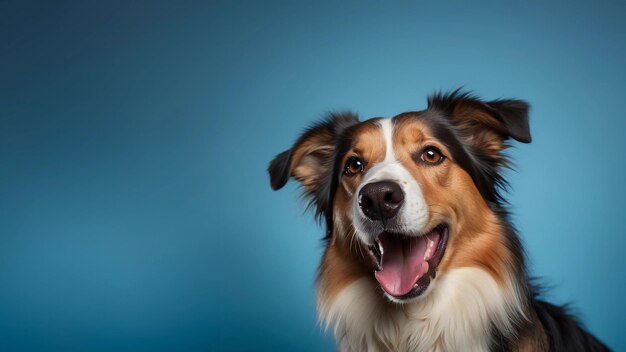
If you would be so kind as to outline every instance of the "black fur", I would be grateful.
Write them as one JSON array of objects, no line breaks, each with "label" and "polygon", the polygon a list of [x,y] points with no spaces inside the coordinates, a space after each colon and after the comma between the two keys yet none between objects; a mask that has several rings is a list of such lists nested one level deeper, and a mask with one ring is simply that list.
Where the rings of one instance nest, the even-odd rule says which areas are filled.
[{"label": "black fur", "polygon": [[461,138],[458,134],[450,119],[441,112],[434,110],[430,110],[421,114],[419,118],[426,121],[431,128],[433,133],[436,138],[444,143],[453,156],[455,161],[471,176],[481,194],[488,202],[500,204],[503,200],[498,189],[505,185],[505,181],[500,175],[498,170],[501,166],[499,161],[482,152],[478,149],[464,144]]},{"label": "black fur", "polygon": [[313,190],[304,194],[309,200],[309,207],[314,205],[316,218],[320,219],[324,218],[326,222],[326,239],[330,238],[332,234],[332,203],[337,180],[336,173],[337,154],[345,150],[347,141],[345,133],[350,127],[355,125],[359,122],[357,114],[349,112],[342,113],[329,113],[324,120],[309,127],[296,142],[292,148],[279,154],[273,159],[268,168],[272,190],[277,190],[283,187],[292,175],[293,168],[292,161],[293,152],[304,142],[320,134],[325,134],[332,137],[328,142],[333,151],[331,156],[319,155],[320,162],[325,165],[330,172],[320,175]]},{"label": "black fur", "polygon": [[511,138],[524,143],[530,143],[532,139],[530,134],[528,114],[530,106],[525,101],[513,99],[501,99],[485,102],[468,92],[463,92],[460,88],[446,94],[442,93],[434,94],[428,98],[428,109],[431,109],[443,111],[448,117],[451,117],[455,108],[460,104],[468,105],[480,110],[484,110],[504,124],[506,131],[501,131],[504,139]]},{"label": "black fur", "polygon": [[[470,94],[458,89],[448,94],[437,93],[428,98],[428,108],[423,117],[429,120],[429,123],[435,125],[434,132],[439,139],[450,144],[448,146],[456,156],[459,163],[470,175],[484,198],[489,202],[501,204],[506,203],[499,190],[506,189],[508,185],[499,171],[505,164],[507,158],[496,158],[484,152],[478,147],[465,144],[459,135],[452,119],[454,110],[461,104],[487,113],[504,124],[506,130],[493,130],[501,135],[503,141],[512,138],[521,142],[530,143],[531,139],[528,116],[529,106],[525,101],[509,99],[484,102]],[[483,126],[483,128],[493,128],[493,126]],[[439,116],[431,116],[435,113]]]},{"label": "black fur", "polygon": [[271,186],[273,190],[277,190],[283,187],[287,183],[290,176],[291,150],[287,150],[277,155],[271,162],[268,168],[268,171],[270,175],[270,180]]},{"label": "black fur", "polygon": [[537,314],[543,326],[547,332],[551,343],[551,350],[556,351],[609,351],[608,347],[582,328],[580,324],[573,315],[569,314],[566,307],[559,307],[543,301],[536,299],[533,302],[533,307]]}]

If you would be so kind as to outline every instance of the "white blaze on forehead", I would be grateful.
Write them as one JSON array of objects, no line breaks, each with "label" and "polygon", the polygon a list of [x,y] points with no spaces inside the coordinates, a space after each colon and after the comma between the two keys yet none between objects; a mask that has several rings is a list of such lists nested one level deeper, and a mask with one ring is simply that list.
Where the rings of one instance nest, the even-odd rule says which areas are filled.
[{"label": "white blaze on forehead", "polygon": [[371,243],[374,237],[384,230],[378,222],[368,219],[363,213],[359,206],[358,195],[362,187],[370,183],[382,181],[391,181],[397,183],[402,189],[405,195],[404,203],[398,214],[397,225],[392,229],[385,229],[409,234],[414,233],[420,233],[426,231],[425,227],[428,220],[428,207],[419,185],[413,176],[395,157],[393,135],[395,130],[392,119],[381,119],[378,123],[381,127],[381,131],[385,145],[385,159],[367,170],[362,181],[355,194],[353,205],[353,221],[356,231],[366,243]]},{"label": "white blaze on forehead", "polygon": [[382,130],[386,146],[385,159],[384,161],[395,161],[395,158],[393,148],[393,123],[391,119],[382,119],[379,123],[382,128]]}]

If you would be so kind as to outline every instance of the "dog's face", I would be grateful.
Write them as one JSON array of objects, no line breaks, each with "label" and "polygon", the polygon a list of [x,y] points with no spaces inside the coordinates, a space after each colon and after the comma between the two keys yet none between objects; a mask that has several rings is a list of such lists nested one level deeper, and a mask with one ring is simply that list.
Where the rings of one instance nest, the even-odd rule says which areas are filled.
[{"label": "dog's face", "polygon": [[336,245],[335,255],[349,257],[377,280],[389,300],[401,303],[427,294],[436,277],[455,267],[478,266],[485,268],[498,278],[498,261],[509,260],[503,246],[494,245],[493,241],[505,242],[497,237],[496,220],[498,169],[507,163],[501,153],[506,146],[505,141],[510,137],[523,142],[530,142],[526,103],[516,100],[483,102],[464,94],[454,93],[448,96],[436,96],[430,99],[428,110],[401,114],[392,118],[375,118],[360,123],[352,114],[334,115],[326,121],[309,129],[296,143],[293,148],[279,155],[269,167],[273,189],[279,189],[291,175],[299,180],[317,208],[318,214],[327,219],[329,245]]}]

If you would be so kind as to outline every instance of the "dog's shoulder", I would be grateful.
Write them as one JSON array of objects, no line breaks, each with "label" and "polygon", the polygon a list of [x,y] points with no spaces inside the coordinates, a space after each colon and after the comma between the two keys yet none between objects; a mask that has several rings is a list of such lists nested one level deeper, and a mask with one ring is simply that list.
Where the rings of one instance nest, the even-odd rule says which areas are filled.
[{"label": "dog's shoulder", "polygon": [[609,348],[585,330],[575,316],[568,312],[567,306],[558,306],[541,300],[535,299],[533,302],[533,307],[550,340],[551,350],[556,351],[610,351]]}]

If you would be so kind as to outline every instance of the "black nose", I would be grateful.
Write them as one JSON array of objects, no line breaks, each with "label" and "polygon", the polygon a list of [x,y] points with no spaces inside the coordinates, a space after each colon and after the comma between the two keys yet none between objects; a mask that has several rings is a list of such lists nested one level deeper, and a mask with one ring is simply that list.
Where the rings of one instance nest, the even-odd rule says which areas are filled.
[{"label": "black nose", "polygon": [[359,192],[359,205],[366,216],[373,220],[385,220],[393,218],[397,213],[404,201],[404,193],[397,183],[389,181],[381,181],[365,185]]}]

